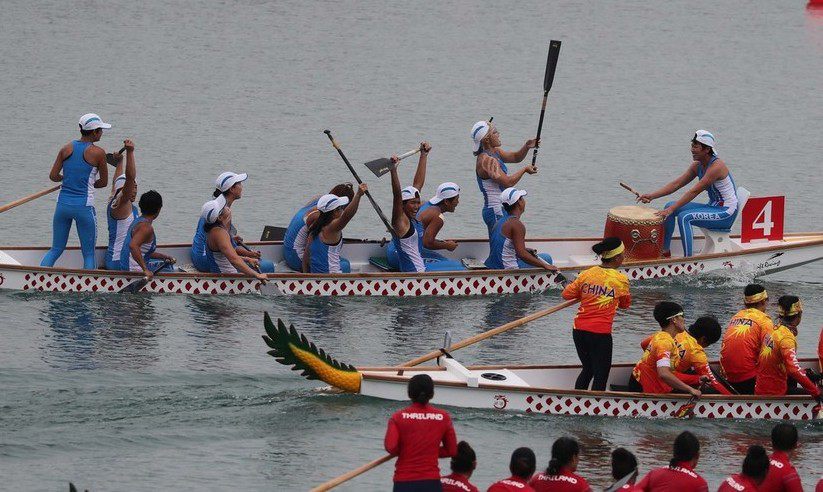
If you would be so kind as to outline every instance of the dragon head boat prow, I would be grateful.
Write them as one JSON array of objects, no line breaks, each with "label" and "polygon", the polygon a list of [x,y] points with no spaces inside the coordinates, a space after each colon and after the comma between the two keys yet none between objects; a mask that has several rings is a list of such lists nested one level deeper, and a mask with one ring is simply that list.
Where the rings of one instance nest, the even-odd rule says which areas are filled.
[{"label": "dragon head boat prow", "polygon": [[311,380],[320,380],[330,385],[351,393],[360,393],[361,374],[354,366],[340,362],[332,358],[305,337],[297,332],[293,325],[287,328],[284,322],[278,318],[276,327],[267,311],[264,315],[264,325],[267,335],[262,336],[267,345],[273,350],[266,352],[283,365],[292,366],[292,370],[302,371],[301,375]]}]

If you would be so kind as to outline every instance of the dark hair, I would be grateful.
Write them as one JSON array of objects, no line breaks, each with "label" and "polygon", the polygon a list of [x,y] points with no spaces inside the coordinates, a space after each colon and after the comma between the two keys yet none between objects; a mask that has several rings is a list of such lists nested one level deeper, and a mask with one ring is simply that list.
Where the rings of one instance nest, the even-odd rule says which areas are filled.
[{"label": "dark hair", "polygon": [[95,130],[86,130],[82,129],[82,124],[80,130],[82,136],[87,136],[93,134]]},{"label": "dark hair", "polygon": [[156,190],[149,190],[141,195],[139,202],[140,211],[142,215],[155,215],[160,212],[163,205],[162,197]]},{"label": "dark hair", "polygon": [[[619,247],[622,242],[619,238],[613,237],[606,237],[600,242],[592,246],[592,251],[599,256],[608,251],[614,250]],[[612,260],[613,258],[607,259],[601,259],[602,262],[607,262]]]},{"label": "dark hair", "polygon": [[710,146],[698,141],[696,136],[691,139],[691,143],[696,143],[700,145],[703,149],[709,149],[713,151],[711,152],[714,152],[713,148]]},{"label": "dark hair", "polygon": [[661,301],[655,305],[653,313],[654,318],[662,328],[666,326],[672,321],[669,318],[683,311],[682,306],[674,302],[668,301]]},{"label": "dark hair", "polygon": [[[778,304],[782,309],[783,311],[788,312],[794,304],[800,301],[799,297],[792,295],[783,295],[778,300]],[[797,314],[789,316],[780,316],[781,319],[789,323],[795,320],[801,313],[797,313]]]},{"label": "dark hair", "polygon": [[434,395],[434,384],[432,378],[426,374],[419,374],[412,377],[409,381],[407,391],[409,398],[416,403],[425,404],[429,402]]},{"label": "dark hair", "polygon": [[[744,296],[750,296],[764,292],[765,292],[766,288],[759,284],[748,284],[744,289]],[[755,303],[753,304],[757,304],[760,302]]]},{"label": "dark hair", "polygon": [[335,195],[339,197],[347,197],[351,201],[354,196],[354,192],[352,183],[348,182],[346,183],[342,183],[335,186],[330,190],[329,194]]},{"label": "dark hair", "polygon": [[320,212],[318,209],[319,214],[312,224],[307,233],[308,241],[309,243],[319,234],[321,230],[333,220],[334,220],[334,214],[336,209],[328,212]]},{"label": "dark hair", "polygon": [[771,434],[772,445],[775,450],[784,451],[791,451],[797,446],[798,438],[798,433],[797,429],[793,424],[785,423],[779,423],[773,427]]},{"label": "dark hair", "polygon": [[216,198],[221,195],[226,195],[230,192],[228,191],[230,190],[222,191],[218,188],[215,188],[215,189],[212,195],[215,199]]},{"label": "dark hair", "polygon": [[675,438],[673,449],[673,456],[670,462],[671,467],[677,466],[680,463],[690,461],[698,457],[700,449],[700,444],[695,435],[688,431],[684,431]]},{"label": "dark hair", "polygon": [[710,315],[701,316],[690,325],[688,330],[690,335],[696,339],[704,337],[706,342],[705,346],[709,346],[715,343],[720,339],[722,330],[721,325],[715,317]]},{"label": "dark hair", "polygon": [[511,205],[504,203],[502,203],[502,206],[506,213],[509,214],[510,214],[512,209],[513,209],[516,204],[518,202],[515,202],[515,204],[511,204]]},{"label": "dark hair", "polygon": [[457,446],[457,454],[451,458],[450,469],[451,467],[452,472],[464,474],[472,472],[475,468],[476,454],[472,447],[465,441],[460,441]]},{"label": "dark hair", "polygon": [[770,462],[765,449],[759,445],[753,445],[748,448],[746,456],[743,461],[742,470],[743,475],[752,478],[758,482],[762,481],[766,476],[769,470]]},{"label": "dark hair", "polygon": [[560,468],[567,466],[572,460],[574,456],[579,455],[580,450],[578,442],[574,439],[570,437],[561,437],[554,441],[551,450],[551,457],[546,471],[547,475],[560,475]]},{"label": "dark hair", "polygon": [[630,474],[638,468],[638,462],[634,454],[624,448],[616,448],[611,455],[611,471],[613,479],[618,480]]},{"label": "dark hair", "polygon": [[534,474],[536,467],[536,456],[532,449],[525,447],[517,448],[513,453],[512,452],[509,468],[512,475],[520,478],[527,479]]}]

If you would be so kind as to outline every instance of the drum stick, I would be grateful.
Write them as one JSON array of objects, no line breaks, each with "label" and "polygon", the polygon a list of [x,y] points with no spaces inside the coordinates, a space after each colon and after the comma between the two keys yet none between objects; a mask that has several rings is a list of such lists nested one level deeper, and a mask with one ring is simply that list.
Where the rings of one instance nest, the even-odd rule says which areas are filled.
[{"label": "drum stick", "polygon": [[630,192],[636,195],[637,198],[640,198],[640,193],[635,190],[631,187],[623,182],[619,182],[619,185]]}]

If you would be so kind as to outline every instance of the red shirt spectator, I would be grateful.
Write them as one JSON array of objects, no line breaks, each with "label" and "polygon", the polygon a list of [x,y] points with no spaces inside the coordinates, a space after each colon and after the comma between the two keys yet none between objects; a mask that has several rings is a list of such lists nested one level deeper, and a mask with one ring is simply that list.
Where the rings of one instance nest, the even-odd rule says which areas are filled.
[{"label": "red shirt spectator", "polygon": [[562,492],[590,492],[591,488],[584,478],[563,467],[558,475],[549,475],[542,472],[533,477],[529,483],[533,487],[536,492],[549,492],[553,491]]},{"label": "red shirt spectator", "polygon": [[640,490],[646,492],[681,491],[708,492],[708,486],[706,481],[693,470],[689,463],[683,462],[673,466],[659,468],[651,471],[635,486]]},{"label": "red shirt spectator", "polygon": [[453,473],[449,475],[440,478],[443,492],[479,492],[478,488],[469,482],[469,479],[464,475],[457,473]]},{"label": "red shirt spectator", "polygon": [[424,480],[440,480],[440,474],[438,463],[438,457],[450,457],[457,453],[457,445],[455,433],[449,414],[428,404],[413,403],[408,407],[396,412],[389,420],[384,442],[384,447],[389,454],[398,456],[393,481],[398,482]]},{"label": "red shirt spectator", "polygon": [[734,474],[723,481],[718,489],[718,492],[757,492],[758,488],[754,481],[742,474]]},{"label": "red shirt spectator", "polygon": [[497,482],[493,484],[488,488],[487,492],[536,492],[535,489],[530,486],[527,480],[516,476],[512,476],[508,478]]},{"label": "red shirt spectator", "polygon": [[768,473],[763,483],[759,486],[758,490],[765,492],[803,492],[801,480],[796,470],[790,461],[789,456],[785,451],[774,451],[770,458],[770,465]]}]

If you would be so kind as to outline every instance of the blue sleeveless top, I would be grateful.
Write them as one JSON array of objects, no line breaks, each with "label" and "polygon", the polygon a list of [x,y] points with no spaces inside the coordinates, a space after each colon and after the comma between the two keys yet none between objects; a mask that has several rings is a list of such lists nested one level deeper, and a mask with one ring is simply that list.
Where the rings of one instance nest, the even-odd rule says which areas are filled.
[{"label": "blue sleeveless top", "polygon": [[308,233],[304,217],[312,208],[316,207],[318,200],[313,200],[305,206],[299,209],[292,218],[288,226],[284,237],[283,244],[284,250],[290,249],[297,251],[298,257],[302,257],[305,245],[306,237]]},{"label": "blue sleeveless top", "polygon": [[334,245],[328,245],[323,242],[319,233],[312,241],[309,247],[310,258],[309,263],[310,273],[342,273],[340,262],[340,252],[342,248],[342,235],[339,242]]},{"label": "blue sleeveless top", "polygon": [[190,256],[191,255],[192,262],[198,271],[208,271],[208,268],[206,260],[206,252],[207,248],[206,243],[206,233],[204,229],[205,220],[202,216],[198,221],[192,243]]},{"label": "blue sleeveless top", "polygon": [[517,258],[511,240],[502,234],[502,228],[506,221],[513,216],[506,215],[497,221],[493,229],[490,238],[490,253],[484,264],[491,269],[496,269],[517,268]]},{"label": "blue sleeveless top", "polygon": [[[484,208],[491,208],[498,212],[502,209],[500,198],[500,194],[505,188],[491,179],[483,179],[478,175],[476,175],[477,182],[484,199]],[[490,156],[497,160],[500,167],[503,173],[508,174],[508,170],[499,153],[491,153],[484,150],[482,153]]]},{"label": "blue sleeveless top", "polygon": [[414,230],[411,236],[403,238],[392,236],[392,242],[397,252],[399,265],[401,272],[425,272],[425,265],[423,259],[423,239],[424,229],[420,220],[411,220],[410,222]]},{"label": "blue sleeveless top", "polygon": [[108,246],[105,259],[107,268],[113,268],[115,263],[121,258],[124,246],[128,250],[128,244],[125,239],[132,223],[139,216],[137,207],[132,204],[132,213],[124,219],[116,219],[112,217],[112,204],[115,199],[111,199],[107,205],[107,217],[109,237]]},{"label": "blue sleeveless top", "polygon": [[98,169],[85,161],[84,152],[92,143],[75,140],[72,144],[72,154],[62,164],[63,179],[57,202],[71,206],[94,206],[94,184],[98,176]]},{"label": "blue sleeveless top", "polygon": [[[128,270],[141,271],[139,264],[131,257],[130,250],[130,243],[132,239],[132,234],[135,227],[139,224],[149,220],[141,216],[135,219],[129,227],[124,242],[124,247],[120,256],[120,269],[128,271]],[[142,244],[141,247],[141,253],[145,262],[148,263],[150,256],[156,249],[156,236],[153,236],[151,242]]]}]

